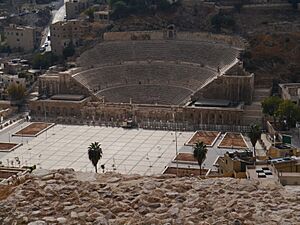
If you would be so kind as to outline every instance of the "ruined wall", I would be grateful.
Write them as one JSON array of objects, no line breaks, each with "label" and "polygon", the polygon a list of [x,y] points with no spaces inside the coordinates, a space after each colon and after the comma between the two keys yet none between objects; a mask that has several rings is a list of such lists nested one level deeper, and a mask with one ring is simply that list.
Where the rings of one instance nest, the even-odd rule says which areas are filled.
[{"label": "ruined wall", "polygon": [[204,87],[193,95],[192,100],[203,99],[216,99],[229,100],[235,102],[239,102],[243,101],[246,104],[251,104],[253,95],[254,85],[254,74],[246,76],[242,76],[222,75],[217,77],[216,79],[209,83]]},{"label": "ruined wall", "polygon": [[155,122],[170,122],[175,121],[179,123],[187,123],[197,125],[201,124],[216,125],[241,125],[243,110],[240,108],[207,108],[203,107],[199,108],[174,106],[153,105],[118,104],[98,102],[91,102],[88,100],[81,102],[55,101],[47,100],[47,108],[44,110],[44,105],[45,101],[40,100],[38,101],[31,102],[30,107],[33,118],[38,117],[43,117],[46,109],[47,117],[57,118],[57,116],[64,117],[66,120],[75,116],[77,120],[84,121],[122,121],[126,119],[131,118],[138,122],[146,121]]},{"label": "ruined wall", "polygon": [[245,42],[242,38],[235,36],[221,35],[204,32],[173,32],[172,39],[170,36],[169,30],[159,31],[140,31],[118,32],[110,32],[104,33],[104,41],[117,41],[140,40],[152,40],[175,39],[180,40],[203,41],[212,41],[224,43],[237,47],[241,48],[245,48]]},{"label": "ruined wall", "polygon": [[117,41],[136,40],[162,40],[163,38],[163,32],[161,31],[132,31],[130,32],[110,32],[104,33],[103,37],[105,41]]},{"label": "ruined wall", "polygon": [[68,72],[61,72],[57,74],[56,74],[41,76],[39,79],[39,93],[41,96],[44,95],[47,97],[58,94],[72,94],[89,96],[89,92],[84,86],[79,84],[78,82],[73,79],[71,74]]},{"label": "ruined wall", "polygon": [[203,41],[212,41],[224,43],[237,47],[242,48],[246,47],[245,46],[245,41],[239,37],[235,36],[222,35],[209,33],[205,32],[177,32],[176,40],[184,40]]},{"label": "ruined wall", "polygon": [[44,117],[46,111],[46,116],[49,117],[55,117],[53,118],[62,117],[71,117],[80,118],[81,116],[81,111],[85,103],[90,100],[90,98],[86,98],[80,101],[74,101],[52,100],[42,100],[30,101],[29,103],[30,113],[33,118],[38,117]]}]

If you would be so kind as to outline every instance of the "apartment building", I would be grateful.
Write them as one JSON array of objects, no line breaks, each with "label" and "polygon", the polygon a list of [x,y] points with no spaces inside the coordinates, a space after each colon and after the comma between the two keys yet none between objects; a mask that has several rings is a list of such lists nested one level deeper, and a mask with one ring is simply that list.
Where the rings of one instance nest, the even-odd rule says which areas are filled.
[{"label": "apartment building", "polygon": [[12,23],[9,27],[5,27],[4,29],[4,33],[7,39],[7,44],[13,49],[20,49],[26,51],[31,51],[38,47],[39,42],[38,39],[39,37],[35,28],[27,26],[18,26]]},{"label": "apartment building", "polygon": [[279,84],[280,90],[281,95],[282,99],[286,100],[290,100],[294,102],[296,104],[300,106],[300,83],[287,83],[285,84]]},{"label": "apartment building", "polygon": [[110,12],[108,11],[98,11],[94,12],[94,21],[99,22],[105,24],[110,24]]},{"label": "apartment building", "polygon": [[51,36],[51,48],[53,53],[57,55],[62,55],[63,53],[63,49],[68,46],[71,41],[73,45],[75,47],[76,47],[80,46],[82,41],[82,36],[86,33],[88,33],[89,26],[84,22],[83,21],[75,20],[70,20],[68,21],[60,21],[55,23],[50,26]]},{"label": "apartment building", "polygon": [[82,12],[90,6],[89,0],[71,0],[65,3],[66,13],[66,19],[69,20],[77,18],[81,12]]}]

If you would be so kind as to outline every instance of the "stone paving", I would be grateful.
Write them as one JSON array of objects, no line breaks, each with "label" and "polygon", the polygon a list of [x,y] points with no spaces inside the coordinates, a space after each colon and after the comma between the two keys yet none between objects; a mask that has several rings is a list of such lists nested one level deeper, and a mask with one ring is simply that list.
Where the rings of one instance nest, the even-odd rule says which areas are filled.
[{"label": "stone paving", "polygon": [[[149,175],[162,173],[165,169],[175,157],[176,153],[175,142],[175,132],[171,131],[114,128],[110,127],[66,125],[57,124],[36,137],[20,137],[12,136],[12,134],[28,125],[28,122],[24,122],[13,127],[4,132],[0,132],[0,142],[5,142],[22,143],[22,146],[9,153],[0,152],[0,160],[3,164],[12,166],[11,162],[15,161],[15,157],[18,157],[22,165],[31,165],[35,164],[39,168],[48,169],[73,168],[77,171],[88,172],[95,171],[88,158],[87,149],[91,142],[100,141],[103,151],[103,157],[98,164],[99,170],[101,172],[100,165],[105,164],[105,171],[113,171],[125,174],[132,174]],[[205,169],[216,169],[213,165],[218,156],[222,156],[228,151],[236,151],[236,149],[223,149],[217,147],[222,139],[223,133],[212,147],[208,147],[207,157],[203,165]],[[194,149],[190,146],[184,146],[184,143],[192,137],[193,132],[177,132],[178,140],[178,152],[186,153],[184,152],[192,153]],[[247,145],[251,145],[246,137]],[[192,166],[198,169],[198,164]]]},{"label": "stone paving", "polygon": [[[56,125],[45,132],[34,138],[22,138],[10,137],[11,141],[18,141],[24,144],[12,152],[4,155],[0,159],[5,166],[7,163],[7,159],[12,160],[17,156],[23,165],[29,165],[36,164],[38,168],[51,169],[65,168],[70,167],[78,171],[90,172],[94,170],[92,165],[88,158],[87,151],[89,144],[96,141],[100,142],[103,150],[103,157],[97,165],[105,164],[106,171],[113,171],[128,174],[137,173],[143,175],[147,175],[161,173],[175,155],[175,149],[174,132],[137,129],[129,129],[105,127],[81,126],[63,125]],[[183,132],[178,138],[178,148],[182,147],[184,143],[192,134],[192,132]],[[26,122],[22,126],[26,126]]]},{"label": "stone paving", "polygon": [[74,172],[70,170],[63,169],[56,171],[51,171],[42,173],[37,170],[25,180],[23,184],[16,187],[11,195],[0,201],[0,225],[20,224],[37,225],[63,224],[70,225],[122,225],[126,224],[135,225],[165,225],[169,224],[176,225],[238,225],[296,225],[300,224],[300,198],[297,192],[284,189],[279,183],[270,183],[266,185],[253,180],[225,178],[211,179],[201,179],[194,177],[175,178],[169,175],[142,176],[138,175],[122,175],[114,173],[99,174],[91,173]]}]

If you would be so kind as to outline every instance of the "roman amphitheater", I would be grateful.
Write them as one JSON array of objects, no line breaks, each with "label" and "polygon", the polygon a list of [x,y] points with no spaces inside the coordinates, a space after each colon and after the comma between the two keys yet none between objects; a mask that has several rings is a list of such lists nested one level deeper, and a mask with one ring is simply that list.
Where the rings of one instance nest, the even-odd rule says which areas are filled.
[{"label": "roman amphitheater", "polygon": [[36,120],[48,119],[54,122],[83,123],[90,121],[96,123],[118,121],[131,118],[142,126],[148,123],[164,123],[183,124],[188,129],[189,124],[204,126],[223,126],[228,125],[241,126],[257,120],[260,112],[253,106],[254,82],[254,75],[243,70],[242,64],[238,59],[245,44],[240,38],[206,33],[175,32],[174,26],[162,31],[118,32],[105,33],[103,42],[84,52],[76,61],[76,68],[65,72],[54,73],[50,71],[39,78],[39,90],[40,98],[30,102],[31,115]]}]

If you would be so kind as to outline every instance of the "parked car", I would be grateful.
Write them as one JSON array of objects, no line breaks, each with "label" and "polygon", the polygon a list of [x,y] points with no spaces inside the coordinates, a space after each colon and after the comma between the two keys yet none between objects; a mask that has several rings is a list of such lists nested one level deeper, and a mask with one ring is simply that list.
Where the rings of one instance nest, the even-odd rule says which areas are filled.
[{"label": "parked car", "polygon": [[41,53],[42,52],[43,52],[47,49],[43,46],[39,49]]}]

